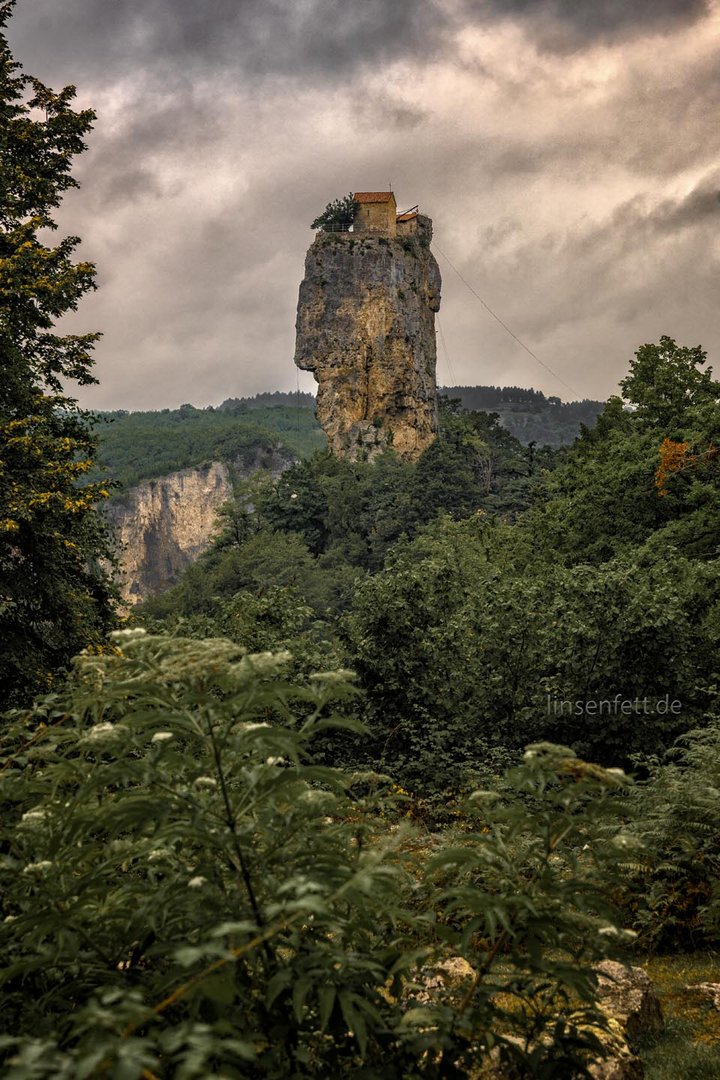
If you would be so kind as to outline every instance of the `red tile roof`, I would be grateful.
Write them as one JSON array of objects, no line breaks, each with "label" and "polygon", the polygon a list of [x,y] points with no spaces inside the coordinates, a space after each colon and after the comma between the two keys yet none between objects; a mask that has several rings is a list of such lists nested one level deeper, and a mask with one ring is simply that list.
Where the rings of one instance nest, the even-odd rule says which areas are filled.
[{"label": "red tile roof", "polygon": [[396,216],[398,222],[408,221],[417,218],[419,212],[415,211],[409,211]]},{"label": "red tile roof", "polygon": [[394,201],[394,192],[356,192],[353,198],[359,203],[382,203]]}]

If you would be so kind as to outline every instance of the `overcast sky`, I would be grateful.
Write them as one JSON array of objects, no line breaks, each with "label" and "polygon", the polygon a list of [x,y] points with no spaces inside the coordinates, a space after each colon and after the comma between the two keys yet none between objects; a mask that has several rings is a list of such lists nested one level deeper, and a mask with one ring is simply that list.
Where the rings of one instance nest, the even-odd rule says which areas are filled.
[{"label": "overcast sky", "polygon": [[[83,237],[82,254],[98,263],[100,291],[84,300],[75,326],[105,332],[97,351],[100,386],[82,394],[84,404],[99,408],[157,408],[296,387],[293,362],[295,308],[312,219],[332,198],[354,190],[394,189],[400,209],[416,203],[435,221],[434,248],[444,277],[437,379],[442,383],[525,385],[564,397],[606,397],[615,391],[637,346],[667,334],[688,345],[702,344],[720,369],[720,6],[710,0],[89,0],[20,0],[8,29],[12,49],[24,68],[55,88],[75,82],[81,103],[99,113],[87,155],[77,161],[82,190],[67,197],[60,224]],[[491,318],[450,267],[444,255],[509,326],[563,381],[543,369]],[[304,390],[314,386],[311,374],[300,373]]]}]

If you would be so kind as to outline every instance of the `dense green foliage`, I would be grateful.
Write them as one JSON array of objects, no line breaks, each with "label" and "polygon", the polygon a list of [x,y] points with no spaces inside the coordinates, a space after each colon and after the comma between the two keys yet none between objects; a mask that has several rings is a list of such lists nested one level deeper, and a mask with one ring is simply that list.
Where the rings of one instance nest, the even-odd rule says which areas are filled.
[{"label": "dense green foliage", "polygon": [[[610,401],[597,427],[584,435],[554,471],[544,473],[532,510],[512,527],[481,518],[428,531],[405,550],[396,550],[381,573],[359,586],[348,622],[350,663],[359,668],[382,751],[412,786],[447,790],[451,771],[470,770],[488,741],[509,748],[539,736],[557,739],[606,762],[627,763],[631,754],[661,754],[679,733],[701,722],[716,696],[720,639],[719,484],[717,456],[720,385],[700,370],[705,357],[700,350],[684,350],[665,337],[659,345],[641,348],[623,387],[635,410],[623,409],[618,398]],[[665,477],[665,492],[658,484],[664,440],[679,440],[688,449]],[[607,700],[634,703],[627,713],[597,704]],[[386,734],[379,729],[380,717],[394,717]]]},{"label": "dense green foliage", "polygon": [[653,764],[648,782],[640,786],[635,793],[636,812],[640,823],[638,834],[642,855],[632,866],[629,884],[625,886],[625,905],[632,908],[642,947],[691,949],[720,942],[720,724],[716,716],[708,726],[683,735],[666,762]]},{"label": "dense green foliage", "polygon": [[449,406],[443,412],[441,436],[415,464],[405,462],[389,452],[372,463],[340,460],[325,452],[291,466],[276,483],[239,486],[235,506],[225,512],[216,545],[188,570],[177,586],[145,604],[150,617],[212,613],[218,599],[231,597],[239,590],[293,584],[317,614],[326,617],[347,607],[357,579],[381,567],[389,550],[402,538],[410,538],[441,513],[457,518],[479,511],[511,517],[529,505],[533,470],[539,470],[543,455],[526,450],[487,413],[455,415]]},{"label": "dense green foliage", "polygon": [[[703,368],[705,353],[699,348],[681,348],[665,336],[657,346],[645,345],[639,350],[621,387],[633,410],[624,409],[620,398],[611,398],[594,429],[585,431],[565,464],[549,477],[545,494],[530,519],[536,543],[565,561],[597,563],[645,544],[661,558],[673,559],[676,552],[693,559],[714,559],[720,552],[720,492],[717,445],[720,440],[720,384]],[[660,478],[668,445],[686,448],[678,459],[667,460],[665,481]]]},{"label": "dense green foliage", "polygon": [[67,236],[52,247],[49,234],[57,227],[52,217],[65,191],[77,185],[70,172],[74,158],[86,148],[83,140],[95,116],[90,110],[73,111],[74,87],[56,93],[22,72],[12,57],[3,32],[13,4],[3,0],[0,5],[0,370],[0,661],[0,699],[4,704],[26,700],[32,693],[48,687],[56,673],[87,642],[102,640],[111,622],[110,585],[98,561],[109,550],[95,505],[108,495],[101,482],[80,488],[78,482],[91,469],[94,449],[87,419],[62,389],[67,379],[91,384],[92,350],[98,334],[60,335],[53,329],[60,316],[75,310],[81,297],[94,286],[94,266],[72,260],[79,238]]},{"label": "dense green foliage", "polygon": [[261,467],[276,452],[287,457],[304,457],[325,446],[325,439],[310,410],[291,405],[275,406],[255,406],[229,403],[218,409],[198,409],[185,404],[180,409],[129,413],[124,411],[100,414],[96,430],[99,442],[98,468],[120,485],[119,493],[139,482],[182,469],[220,460],[236,463],[243,467],[254,466]]},{"label": "dense green foliage", "polygon": [[[467,829],[427,860],[416,860],[407,830],[378,835],[378,826],[392,809],[386,781],[374,774],[348,775],[312,764],[312,743],[340,725],[331,708],[350,692],[344,673],[317,675],[308,687],[285,680],[286,654],[249,655],[228,641],[174,639],[123,630],[110,651],[82,655],[65,694],[49,698],[5,729],[1,743],[2,843],[0,940],[5,961],[0,988],[5,1034],[0,1040],[4,1076],[9,1078],[95,1075],[189,1077],[215,1074],[250,1077],[361,1075],[371,1078],[458,1077],[492,1049],[538,1076],[580,1075],[603,1021],[594,1006],[593,964],[623,942],[609,894],[627,846],[622,820],[624,777],[584,765],[568,751],[546,746],[532,749],[492,796],[480,791],[467,808]],[[428,996],[427,977],[448,956],[466,961],[459,984]]]},{"label": "dense green foliage", "polygon": [[[535,739],[552,739],[606,764],[629,764],[635,755],[661,755],[681,733],[701,723],[715,700],[720,633],[718,541],[718,384],[702,369],[704,355],[666,339],[640,350],[624,386],[631,408],[612,398],[594,430],[586,429],[572,450],[559,455],[524,448],[488,413],[460,413],[452,402],[444,406],[441,436],[414,465],[387,454],[370,464],[340,461],[323,454],[297,465],[253,495],[251,513],[237,504],[233,526],[175,588],[145,605],[152,618],[202,617],[212,623],[219,603],[251,604],[251,593],[278,585],[292,588],[306,615],[302,630],[332,644],[333,653],[358,672],[364,693],[363,714],[372,734],[358,749],[415,792],[447,800],[495,762]],[[685,449],[667,458],[667,440]]]},{"label": "dense green foliage", "polygon": [[[691,724],[700,721],[713,698],[708,685],[716,666],[719,644],[716,623],[720,578],[718,563],[698,564],[679,558],[671,562],[647,556],[612,560],[597,567],[535,563],[524,545],[515,546],[513,530],[482,520],[442,527],[427,534],[391,561],[384,571],[360,585],[347,624],[351,661],[366,688],[368,707],[386,768],[392,768],[407,786],[439,792],[453,791],[486,755],[488,744],[517,749],[532,739],[550,738],[573,746],[578,752],[609,764],[627,763],[631,754],[659,753]],[[618,701],[633,702],[623,713]]]}]

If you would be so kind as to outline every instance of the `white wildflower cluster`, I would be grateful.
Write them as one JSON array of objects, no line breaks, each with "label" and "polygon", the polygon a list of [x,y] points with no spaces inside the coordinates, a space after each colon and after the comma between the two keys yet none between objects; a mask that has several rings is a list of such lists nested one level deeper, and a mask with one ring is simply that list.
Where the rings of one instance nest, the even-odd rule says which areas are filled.
[{"label": "white wildflower cluster", "polygon": [[268,674],[274,672],[292,660],[292,654],[286,650],[276,652],[266,652],[251,654],[243,659],[243,663],[249,664],[253,671],[258,674]]},{"label": "white wildflower cluster", "polygon": [[199,875],[192,878],[188,881],[188,887],[193,888],[199,888],[206,884],[207,880],[205,877]]},{"label": "white wildflower cluster", "polygon": [[134,848],[134,844],[132,840],[124,838],[117,838],[109,842],[109,850],[115,853],[123,853]]},{"label": "white wildflower cluster", "polygon": [[161,848],[153,849],[147,855],[148,862],[156,862],[167,858],[173,854],[169,848]]},{"label": "white wildflower cluster", "polygon": [[497,791],[478,789],[471,793],[469,797],[469,801],[476,801],[480,802],[485,801],[491,801],[500,798],[500,795]]},{"label": "white wildflower cluster", "polygon": [[276,756],[271,756],[266,759],[266,765],[270,766],[274,766],[284,764],[286,759],[282,757]]},{"label": "white wildflower cluster", "polygon": [[27,864],[23,870],[23,874],[43,874],[53,865],[51,860],[41,860],[40,861]]},{"label": "white wildflower cluster", "polygon": [[216,788],[218,783],[216,779],[207,775],[201,775],[196,778],[194,782],[195,786],[199,788]]},{"label": "white wildflower cluster", "polygon": [[349,669],[340,669],[331,671],[314,673],[309,676],[310,680],[324,683],[330,685],[338,685],[347,683],[355,678],[355,672]]},{"label": "white wildflower cluster", "polygon": [[113,740],[122,734],[126,729],[123,725],[104,721],[94,725],[87,730],[82,738],[81,742],[99,743]]},{"label": "white wildflower cluster", "polygon": [[329,801],[336,802],[335,796],[330,792],[309,788],[300,795],[300,799],[306,803],[315,804],[323,804]]},{"label": "white wildflower cluster", "polygon": [[110,635],[112,640],[125,643],[131,640],[141,638],[146,635],[147,631],[143,628],[129,628],[113,631]]},{"label": "white wildflower cluster", "polygon": [[151,743],[160,743],[169,740],[173,738],[173,733],[168,731],[159,731],[154,733],[151,739]]},{"label": "white wildflower cluster", "polygon": [[632,940],[638,936],[636,932],[629,929],[625,929],[612,925],[607,925],[598,929],[599,934],[604,936],[621,938],[622,939],[628,941]]}]

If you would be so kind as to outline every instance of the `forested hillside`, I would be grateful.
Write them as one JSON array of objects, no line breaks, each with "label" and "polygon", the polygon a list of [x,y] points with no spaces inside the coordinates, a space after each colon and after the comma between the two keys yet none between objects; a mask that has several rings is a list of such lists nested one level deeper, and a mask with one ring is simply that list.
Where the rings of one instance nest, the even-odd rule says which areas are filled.
[{"label": "forested hillside", "polygon": [[504,427],[525,445],[534,442],[539,446],[547,445],[557,447],[571,443],[580,432],[582,426],[591,427],[604,406],[602,401],[587,400],[564,403],[557,397],[546,397],[542,392],[519,387],[471,386],[440,387],[440,395],[461,400],[463,409],[484,411],[497,413]]},{"label": "forested hillside", "polygon": [[142,412],[117,411],[99,414],[94,428],[99,442],[95,475],[108,477],[125,490],[143,480],[217,460],[240,460],[255,457],[257,449],[270,449],[279,445],[298,457],[306,456],[324,445],[324,437],[315,421],[311,410],[291,405],[231,403],[227,402],[218,408],[197,409],[188,403],[177,409]]},{"label": "forested hillside", "polygon": [[[279,445],[301,459],[324,447],[325,439],[313,416],[314,396],[306,394],[276,392],[245,398],[229,398],[215,408],[198,409],[188,403],[179,408],[140,412],[115,411],[98,414],[95,430],[100,444],[94,476],[115,480],[122,490],[150,478],[216,460],[242,459],[257,450]],[[441,388],[441,396],[459,400],[463,409],[497,413],[503,426],[525,446],[531,442],[556,447],[568,444],[579,434],[581,425],[592,426],[603,404],[589,401],[566,404],[532,390],[480,386]]]},{"label": "forested hillside", "polygon": [[[633,409],[611,398],[594,429],[587,429],[571,451],[525,448],[490,413],[461,411],[456,402],[443,405],[440,438],[413,464],[387,453],[372,463],[340,461],[323,452],[291,468],[277,481],[251,485],[226,512],[219,540],[175,588],[145,604],[148,618],[197,620],[204,634],[226,608],[241,610],[240,595],[279,589],[274,610],[290,614],[294,599],[317,634],[321,626],[339,655],[361,675],[369,718],[380,742],[371,750],[406,786],[426,793],[456,790],[477,757],[549,737],[603,762],[628,765],[633,753],[659,754],[709,709],[717,643],[718,476],[715,446],[718,440],[717,385],[700,367],[702,353],[667,340],[639,351],[623,389]],[[633,701],[672,693],[683,702],[681,712],[622,715],[592,721],[568,708],[557,715],[549,703],[602,697],[610,691]],[[381,716],[393,716],[392,734],[383,734]]]}]

